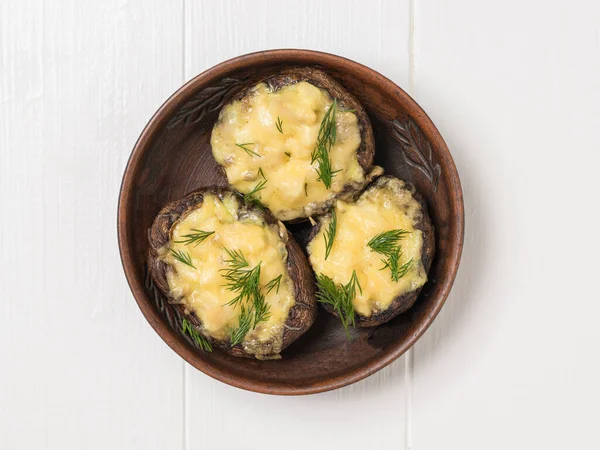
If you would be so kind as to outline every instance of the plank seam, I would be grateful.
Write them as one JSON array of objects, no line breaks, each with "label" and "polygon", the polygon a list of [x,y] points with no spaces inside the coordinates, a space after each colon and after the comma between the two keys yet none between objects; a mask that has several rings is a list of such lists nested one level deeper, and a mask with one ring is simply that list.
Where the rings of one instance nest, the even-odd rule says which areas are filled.
[{"label": "plank seam", "polygon": [[[405,450],[412,450],[412,401],[413,387],[414,365],[414,353],[412,347],[405,355],[405,383],[406,387],[405,422]],[[416,0],[409,0],[409,62],[408,85],[409,93],[413,98],[416,96],[415,87],[415,78],[416,70],[415,66],[416,54],[415,31],[415,16]]]},{"label": "plank seam", "polygon": [[[183,407],[182,428],[182,446],[183,450],[188,450],[187,429],[188,417],[189,415],[187,397],[187,366],[184,360],[182,359],[181,363],[183,367],[183,380],[182,393],[183,397],[182,402]],[[182,41],[182,85],[186,80],[186,70],[187,66],[186,63],[186,0],[182,0],[181,6],[182,8],[181,22],[182,28],[182,33],[181,37]]]}]

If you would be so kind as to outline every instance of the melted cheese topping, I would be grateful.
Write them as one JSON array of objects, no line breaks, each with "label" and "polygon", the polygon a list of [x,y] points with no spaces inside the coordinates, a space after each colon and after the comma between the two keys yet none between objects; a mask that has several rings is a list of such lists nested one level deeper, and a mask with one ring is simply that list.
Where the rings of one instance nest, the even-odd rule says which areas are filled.
[{"label": "melted cheese topping", "polygon": [[[332,179],[331,189],[327,190],[317,175],[318,162],[311,163],[311,154],[315,148],[321,121],[332,103],[329,94],[307,82],[300,82],[272,92],[264,82],[256,86],[240,101],[235,101],[224,107],[212,132],[211,143],[215,160],[225,168],[229,183],[240,192],[249,193],[262,179],[258,172],[261,168],[268,182],[256,197],[270,209],[279,220],[288,220],[310,216],[316,207],[339,193],[350,182],[364,182],[364,172],[358,162],[356,153],[361,141],[359,126],[355,114],[338,110],[336,114],[337,130],[336,142],[329,153],[333,171],[340,170]],[[278,118],[281,122],[282,133],[277,129]],[[235,144],[246,144],[247,152]]]},{"label": "melted cheese topping", "polygon": [[[279,353],[283,329],[289,310],[294,304],[294,285],[286,269],[287,251],[276,226],[268,226],[257,215],[240,216],[238,202],[233,194],[226,194],[222,201],[218,196],[206,194],[201,207],[192,211],[177,221],[172,230],[170,248],[176,251],[184,251],[190,255],[194,269],[174,258],[169,248],[162,248],[160,256],[171,268],[166,275],[171,293],[202,321],[204,333],[220,340],[227,340],[229,328],[237,328],[240,305],[230,306],[226,304],[237,295],[226,288],[222,270],[231,267],[224,261],[229,258],[224,249],[240,250],[252,268],[261,263],[260,285],[264,286],[271,280],[283,274],[279,290],[273,288],[266,296],[265,301],[270,307],[270,317],[267,321],[259,323],[255,329],[247,334],[242,344],[249,353],[255,353],[252,348],[258,348],[260,343],[271,342],[275,353]],[[192,233],[194,229],[215,232],[198,245],[176,243],[185,239],[184,235]]]},{"label": "melted cheese topping", "polygon": [[[311,263],[315,272],[327,275],[338,284],[347,284],[355,269],[363,293],[358,292],[353,302],[356,313],[369,318],[374,313],[386,310],[397,296],[416,290],[426,282],[427,276],[421,261],[421,254],[423,242],[422,232],[414,228],[417,218],[421,215],[420,206],[408,191],[402,188],[405,184],[400,180],[390,178],[386,185],[371,187],[353,204],[338,200],[335,207],[337,222],[336,234],[330,256],[325,260],[324,232],[327,228],[332,215],[325,216],[320,222],[320,230],[308,247]],[[407,274],[396,282],[392,281],[389,269],[380,270],[383,266],[382,255],[371,250],[366,244],[379,233],[395,229],[403,229],[410,232],[400,243],[402,247],[401,266],[412,258],[413,262]]]}]

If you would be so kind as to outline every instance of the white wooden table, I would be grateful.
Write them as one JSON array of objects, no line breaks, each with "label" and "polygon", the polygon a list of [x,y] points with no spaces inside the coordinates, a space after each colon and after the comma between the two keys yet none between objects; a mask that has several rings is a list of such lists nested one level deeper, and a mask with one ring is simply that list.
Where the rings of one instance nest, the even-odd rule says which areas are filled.
[{"label": "white wooden table", "polygon": [[[299,449],[600,449],[600,376],[599,211],[600,117],[600,3],[589,1],[372,0],[368,1],[22,0],[0,0],[0,256],[3,293],[0,303],[0,449]],[[243,391],[218,383],[187,365],[160,340],[137,309],[123,275],[117,249],[115,208],[122,174],[133,143],[154,111],[180,84],[218,62],[253,50],[290,47],[309,48],[340,54],[375,68],[411,93],[433,119],[451,149],[463,183],[467,224],[461,268],[450,298],[434,325],[407,355],[369,379],[335,392],[296,398],[272,397]]]}]

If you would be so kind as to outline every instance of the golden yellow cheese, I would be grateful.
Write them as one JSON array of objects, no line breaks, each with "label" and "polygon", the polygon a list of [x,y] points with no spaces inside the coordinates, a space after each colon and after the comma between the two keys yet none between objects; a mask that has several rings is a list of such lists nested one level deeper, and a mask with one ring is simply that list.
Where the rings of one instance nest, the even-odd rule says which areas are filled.
[{"label": "golden yellow cheese", "polygon": [[274,92],[264,83],[258,84],[240,101],[235,101],[224,107],[212,132],[211,143],[214,157],[218,163],[224,167],[230,184],[242,193],[251,192],[264,178],[258,173],[261,168],[267,181],[256,197],[271,210],[279,220],[288,220],[310,216],[316,207],[339,193],[348,182],[364,182],[364,173],[357,159],[357,150],[362,142],[356,115],[351,112],[338,110],[336,114],[337,130],[336,142],[329,152],[333,171],[339,170],[332,179],[332,184],[329,191],[317,177],[318,162],[311,163],[311,154],[315,148],[322,119],[333,102],[328,93],[307,82],[299,82],[284,87]]},{"label": "golden yellow cheese", "polygon": [[[402,188],[406,183],[396,179],[392,179],[382,187],[373,186],[363,193],[356,203],[349,203],[340,200],[336,202],[335,209],[337,221],[336,233],[332,249],[326,261],[325,254],[324,233],[331,219],[331,214],[321,219],[319,232],[309,245],[308,249],[310,261],[316,273],[321,273],[330,277],[338,284],[347,284],[355,269],[363,293],[358,292],[353,301],[355,311],[362,316],[369,317],[374,313],[385,311],[390,305],[395,297],[416,290],[426,282],[427,275],[421,261],[421,254],[423,243],[422,231],[414,228],[417,219],[421,213],[419,204],[408,191]],[[413,259],[408,273],[396,282],[392,281],[390,269],[383,269],[382,255],[371,250],[367,244],[374,237],[382,232],[401,229],[411,232],[400,241],[402,248],[401,265]]]},{"label": "golden yellow cheese", "polygon": [[[194,313],[202,322],[202,332],[219,340],[227,340],[230,328],[237,328],[240,306],[226,305],[237,295],[225,287],[226,281],[223,277],[223,270],[231,267],[224,261],[229,258],[225,249],[241,251],[249,264],[250,269],[261,263],[260,283],[263,287],[272,280],[282,274],[279,290],[273,288],[268,294],[264,288],[265,300],[270,308],[270,319],[259,323],[255,329],[247,334],[242,344],[248,351],[258,343],[273,342],[274,353],[279,353],[284,325],[290,308],[294,305],[294,285],[286,269],[287,253],[285,243],[280,236],[278,226],[265,224],[261,218],[254,214],[239,214],[239,200],[229,192],[222,200],[215,195],[205,194],[202,206],[179,219],[173,227],[169,247],[162,248],[159,257],[172,268],[167,273],[167,280],[172,296],[180,300],[186,309]],[[185,241],[184,236],[195,231],[200,230],[214,233],[197,245],[178,242]],[[182,263],[173,256],[171,250],[187,252],[194,267]]]}]

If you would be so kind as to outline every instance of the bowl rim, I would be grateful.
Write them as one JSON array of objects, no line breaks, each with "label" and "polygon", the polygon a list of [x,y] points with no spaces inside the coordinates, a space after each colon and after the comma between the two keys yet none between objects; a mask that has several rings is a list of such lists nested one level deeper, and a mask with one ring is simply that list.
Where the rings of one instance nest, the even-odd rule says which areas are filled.
[{"label": "bowl rim", "polygon": [[[161,105],[148,122],[135,143],[125,168],[119,192],[117,211],[117,232],[120,257],[127,281],[134,298],[143,315],[158,335],[183,359],[197,369],[215,379],[235,387],[260,393],[279,395],[298,395],[319,393],[343,387],[362,380],[387,366],[411,348],[430,326],[446,301],[456,277],[464,243],[464,206],[462,188],[454,161],[443,138],[430,118],[410,95],[388,78],[373,69],[350,59],[329,53],[304,49],[274,49],[254,52],[238,56],[217,64],[197,75],[181,86]],[[297,386],[249,379],[223,370],[205,361],[173,331],[153,305],[144,299],[146,295],[144,283],[136,274],[134,257],[127,244],[128,209],[133,195],[133,182],[144,150],[151,141],[155,132],[168,122],[170,116],[199,86],[212,79],[217,79],[229,72],[258,63],[272,62],[285,63],[286,59],[299,59],[314,60],[313,64],[337,63],[356,70],[369,72],[371,76],[392,88],[411,112],[410,117],[421,127],[425,126],[435,134],[439,151],[443,154],[449,183],[454,189],[450,193],[454,219],[453,237],[457,245],[449,258],[447,275],[443,281],[440,293],[435,300],[432,310],[408,338],[394,346],[384,354],[363,366],[334,377],[324,379],[309,385]]]}]

